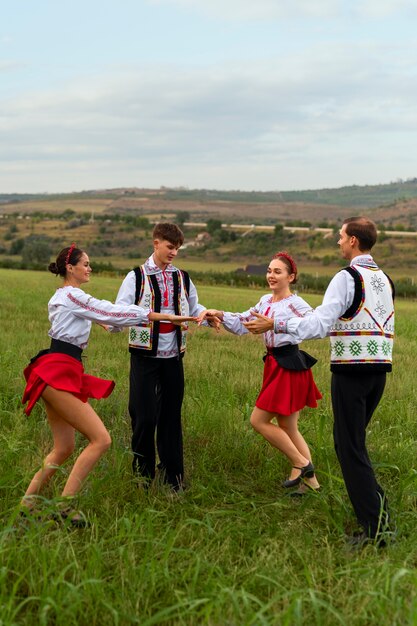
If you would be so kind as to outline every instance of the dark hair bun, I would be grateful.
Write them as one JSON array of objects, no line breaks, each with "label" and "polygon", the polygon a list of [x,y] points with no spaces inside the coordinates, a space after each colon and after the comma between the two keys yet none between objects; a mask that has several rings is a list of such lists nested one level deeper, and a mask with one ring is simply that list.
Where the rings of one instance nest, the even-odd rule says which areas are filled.
[{"label": "dark hair bun", "polygon": [[50,272],[56,275],[60,274],[59,273],[59,270],[57,266],[56,262],[53,262],[49,264],[48,269]]}]

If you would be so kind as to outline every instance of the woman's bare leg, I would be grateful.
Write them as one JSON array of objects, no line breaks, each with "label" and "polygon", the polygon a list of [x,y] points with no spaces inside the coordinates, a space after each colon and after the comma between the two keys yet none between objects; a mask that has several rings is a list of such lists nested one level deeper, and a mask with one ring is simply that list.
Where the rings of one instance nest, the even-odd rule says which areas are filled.
[{"label": "woman's bare leg", "polygon": [[89,403],[84,403],[70,393],[56,390],[48,386],[43,393],[43,397],[60,417],[76,430],[81,433],[88,439],[89,443],[78,457],[63,489],[62,496],[74,496],[80,489],[84,481],[102,455],[107,451],[111,444],[111,438],[103,423]]},{"label": "woman's bare leg", "polygon": [[20,504],[29,508],[33,507],[35,499],[32,497],[39,494],[43,486],[53,475],[59,466],[63,464],[68,457],[73,453],[75,445],[75,432],[74,428],[60,417],[49,403],[45,401],[46,410],[48,422],[52,432],[54,445],[51,451],[46,457],[43,462],[42,467],[33,477]]},{"label": "woman's bare leg", "polygon": [[78,457],[63,489],[62,496],[73,496],[78,493],[84,481],[99,459],[107,450],[111,444],[111,438],[100,418],[88,403],[84,403],[70,393],[47,386],[42,395],[47,408],[48,419],[54,438],[54,448],[46,458],[42,468],[34,476],[27,490],[22,503],[26,506],[31,507],[31,500],[30,496],[38,494],[44,483],[52,476],[56,469],[73,451],[75,430],[84,435],[89,441],[87,446]]},{"label": "woman's bare leg", "polygon": [[[280,428],[286,433],[300,453],[311,461],[311,453],[305,440],[298,428],[299,411],[298,411],[288,416],[277,415],[277,420]],[[304,480],[314,489],[318,489],[320,486],[315,475],[311,478],[305,478]],[[293,467],[290,474],[290,480],[295,478],[301,473]]]},{"label": "woman's bare leg", "polygon": [[277,415],[255,407],[253,410],[250,420],[252,427],[258,432],[272,445],[285,454],[290,461],[292,466],[304,467],[309,463],[310,457],[303,453],[298,449],[285,430],[278,425],[272,423],[272,419]]}]

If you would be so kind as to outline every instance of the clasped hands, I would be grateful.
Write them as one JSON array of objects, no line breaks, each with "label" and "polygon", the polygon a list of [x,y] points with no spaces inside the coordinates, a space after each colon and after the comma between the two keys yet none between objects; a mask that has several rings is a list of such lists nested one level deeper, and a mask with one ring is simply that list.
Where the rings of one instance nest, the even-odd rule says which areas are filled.
[{"label": "clasped hands", "polygon": [[[251,315],[257,319],[242,323],[247,329],[247,330],[253,334],[261,334],[274,329],[274,320],[268,317],[260,314],[255,311],[251,311]],[[203,321],[207,321],[210,326],[215,328],[218,333],[220,325],[223,320],[224,312],[214,309],[207,309],[201,313],[198,319],[198,324],[201,325]]]},{"label": "clasped hands", "polygon": [[210,327],[215,328],[216,332],[219,332],[221,324],[223,320],[223,312],[215,309],[207,309],[202,311],[198,317],[198,323],[199,327],[205,320]]}]

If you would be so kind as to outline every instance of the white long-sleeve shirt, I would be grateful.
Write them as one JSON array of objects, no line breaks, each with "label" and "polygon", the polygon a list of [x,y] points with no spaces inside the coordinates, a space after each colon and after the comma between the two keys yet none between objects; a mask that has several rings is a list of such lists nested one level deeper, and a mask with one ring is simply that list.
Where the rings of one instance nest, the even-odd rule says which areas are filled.
[{"label": "white long-sleeve shirt", "polygon": [[[352,305],[355,292],[355,285],[353,277],[346,271],[339,271],[332,279],[328,286],[324,295],[322,304],[315,309],[311,315],[302,319],[294,317],[291,319],[286,320],[275,317],[274,326],[275,333],[288,333],[299,341],[310,339],[323,338],[329,334],[331,327],[338,318]],[[364,255],[360,255],[351,260],[350,265],[356,265],[373,266],[378,269],[371,255],[368,254]]]},{"label": "white long-sleeve shirt", "polygon": [[92,321],[119,327],[131,326],[135,324],[148,322],[149,311],[135,305],[128,306],[119,304],[114,304],[106,300],[99,300],[86,293],[82,289],[70,286],[65,286],[57,290],[48,303],[48,311],[51,327],[48,333],[51,338],[63,341],[77,346],[82,349],[87,348]]},{"label": "white long-sleeve shirt", "polygon": [[[150,275],[155,274],[161,294],[161,313],[175,314],[174,301],[174,284],[172,274],[180,270],[170,263],[163,272],[154,262],[153,255],[151,255],[144,264],[145,274]],[[178,345],[175,331],[168,333],[159,333],[158,346],[156,358],[170,358],[178,355]],[[134,270],[128,273],[123,281],[118,293],[116,300],[116,304],[125,304],[130,305],[135,302],[136,288],[136,276]],[[197,316],[207,308],[199,304],[197,291],[191,279],[190,280],[188,299],[190,316]],[[165,292],[167,296],[167,300],[162,296]]]},{"label": "white long-sleeve shirt", "polygon": [[[277,302],[272,302],[272,294],[265,294],[255,306],[245,312],[239,313],[224,312],[223,321],[224,327],[230,332],[240,335],[245,334],[249,332],[242,323],[255,319],[251,312],[251,310],[273,319],[277,318],[281,320],[288,321],[295,316],[300,319],[312,314],[313,310],[309,304],[299,296],[292,294],[286,298]],[[263,334],[265,345],[269,348],[277,347],[288,344],[299,344],[301,340],[289,334],[276,334],[271,330]]]}]

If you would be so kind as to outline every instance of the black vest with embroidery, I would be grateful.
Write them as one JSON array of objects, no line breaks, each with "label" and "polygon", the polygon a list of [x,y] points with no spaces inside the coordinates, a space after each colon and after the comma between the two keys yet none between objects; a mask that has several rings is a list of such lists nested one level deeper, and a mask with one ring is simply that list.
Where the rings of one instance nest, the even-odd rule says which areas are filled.
[{"label": "black vest with embroidery", "polygon": [[[129,328],[129,352],[151,357],[157,356],[160,330],[160,321],[149,322],[149,323],[136,326]],[[135,304],[159,313],[161,310],[161,293],[156,276],[153,274],[147,275],[142,266],[134,268],[136,280],[135,300]],[[190,280],[188,273],[181,270],[172,272],[174,291],[173,298],[175,315],[183,314],[180,310],[181,285],[184,286],[186,300],[188,301],[189,294]],[[179,355],[185,351],[185,334],[178,325],[175,329]],[[145,287],[145,281],[147,281],[149,289],[149,297],[147,303],[141,302]]]}]

